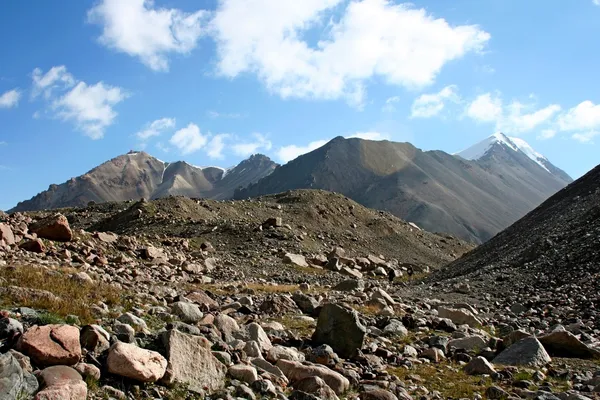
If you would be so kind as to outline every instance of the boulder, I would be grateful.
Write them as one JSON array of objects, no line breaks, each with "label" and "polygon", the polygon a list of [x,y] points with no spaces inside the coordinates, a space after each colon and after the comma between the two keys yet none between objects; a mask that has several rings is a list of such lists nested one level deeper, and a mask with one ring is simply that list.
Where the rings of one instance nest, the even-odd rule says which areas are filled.
[{"label": "boulder", "polygon": [[365,287],[365,284],[363,280],[353,279],[349,279],[341,282],[334,287],[333,290],[348,292],[353,291],[364,291]]},{"label": "boulder", "polygon": [[101,378],[101,373],[100,369],[96,366],[91,364],[84,363],[80,363],[72,367],[78,372],[79,372],[82,377],[87,378],[85,379],[90,378],[97,381]]},{"label": "boulder", "polygon": [[236,321],[231,317],[227,315],[223,314],[219,314],[219,315],[215,317],[214,324],[225,337],[232,337],[233,333],[239,331],[240,328]]},{"label": "boulder", "polygon": [[229,368],[228,373],[232,378],[251,384],[257,380],[258,380],[258,375],[257,370],[253,366],[240,364],[239,365],[235,365]]},{"label": "boulder", "polygon": [[182,321],[186,323],[195,323],[199,321],[203,318],[203,314],[200,310],[199,306],[195,304],[180,301],[173,304],[171,308],[171,312],[178,317]]},{"label": "boulder", "polygon": [[120,237],[116,234],[111,232],[95,232],[94,237],[105,243],[112,243],[116,242],[119,238]]},{"label": "boulder", "polygon": [[317,344],[329,344],[337,354],[344,358],[350,358],[357,354],[363,344],[366,332],[366,328],[360,323],[358,314],[355,310],[335,304],[331,303],[324,305],[318,317],[316,329],[312,337],[313,341]]},{"label": "boulder", "polygon": [[63,214],[55,214],[37,221],[29,226],[29,231],[38,235],[38,237],[50,240],[64,242],[72,241],[73,235],[67,219]]},{"label": "boulder", "polygon": [[367,391],[361,392],[359,396],[361,400],[398,400],[397,396],[389,391],[382,389],[372,389]]},{"label": "boulder", "polygon": [[497,372],[494,368],[484,357],[479,356],[474,358],[465,366],[464,370],[466,374],[471,375],[491,375]]},{"label": "boulder", "polygon": [[7,245],[14,245],[15,243],[15,238],[12,230],[10,226],[6,224],[2,223],[0,223],[0,242],[3,241]]},{"label": "boulder", "polygon": [[374,289],[372,294],[371,297],[373,299],[380,299],[384,300],[387,304],[388,305],[393,305],[396,303],[387,292],[380,288],[375,288],[377,289]]},{"label": "boulder", "polygon": [[328,400],[337,400],[339,399],[335,392],[328,386],[324,380],[316,376],[311,376],[295,382],[293,384],[294,389],[317,396],[319,399]]},{"label": "boulder", "polygon": [[487,343],[481,336],[474,335],[476,336],[472,336],[463,338],[455,339],[449,341],[447,347],[450,348],[454,347],[456,349],[461,349],[469,351],[480,351],[489,346]]},{"label": "boulder", "polygon": [[438,316],[441,318],[448,318],[454,323],[458,325],[466,324],[474,328],[480,327],[483,323],[469,311],[464,309],[453,309],[440,306],[438,309]]},{"label": "boulder", "polygon": [[300,381],[306,378],[315,376],[320,378],[338,395],[343,393],[349,389],[350,383],[348,379],[342,375],[324,366],[312,364],[302,364],[298,362],[286,360],[279,360],[276,365],[282,371],[292,384]]},{"label": "boulder", "polygon": [[0,400],[12,400],[17,399],[19,395],[32,395],[38,390],[38,381],[32,374],[22,369],[22,367],[16,358],[10,353],[3,354],[0,354]]},{"label": "boulder", "polygon": [[87,397],[87,386],[82,377],[75,369],[65,366],[53,366],[45,369],[38,375],[43,389],[35,396],[35,400],[85,400]]},{"label": "boulder", "polygon": [[276,362],[281,359],[293,361],[304,361],[305,355],[294,348],[277,345],[271,348],[268,352],[267,356],[267,360],[272,362]]},{"label": "boulder", "polygon": [[289,264],[301,267],[307,267],[309,266],[304,256],[290,253],[286,253],[283,258],[283,262],[286,264]]},{"label": "boulder", "polygon": [[538,339],[550,356],[559,357],[589,359],[600,358],[600,351],[591,348],[581,341],[573,334],[565,330],[556,330],[548,334],[537,338]]},{"label": "boulder", "polygon": [[219,308],[219,304],[209,296],[204,291],[200,290],[195,290],[186,296],[189,300],[199,304],[200,305],[205,307],[210,310],[215,310]]},{"label": "boulder", "polygon": [[422,357],[430,360],[435,363],[439,363],[440,362],[446,358],[444,352],[440,349],[435,347],[431,347],[424,350],[423,351],[421,355]]},{"label": "boulder", "polygon": [[294,293],[292,298],[298,307],[302,312],[306,314],[311,315],[319,305],[319,303],[314,297],[301,293]]},{"label": "boulder", "polygon": [[82,354],[80,343],[79,329],[73,326],[67,325],[51,325],[39,326],[35,325],[26,331],[20,338],[17,344],[17,349],[31,358],[38,366],[69,365],[74,365],[79,362]]},{"label": "boulder", "polygon": [[23,333],[23,325],[17,320],[10,318],[2,318],[0,321],[0,339],[11,339]]},{"label": "boulder", "polygon": [[109,341],[111,336],[107,333],[104,329],[97,325],[87,325],[82,328],[80,335],[80,342],[81,346],[90,352],[97,354],[100,354],[109,349],[110,345]]},{"label": "boulder", "polygon": [[544,366],[550,362],[551,362],[551,358],[537,338],[533,337],[529,337],[521,340],[515,343],[503,351],[496,357],[493,359],[493,363],[497,364],[515,366],[525,366],[534,368]]},{"label": "boulder", "polygon": [[108,372],[121,376],[142,382],[154,382],[162,378],[165,373],[167,366],[167,361],[160,353],[153,351],[140,348],[135,345],[126,343],[118,342],[111,347],[108,352],[107,362]]},{"label": "boulder", "polygon": [[43,242],[39,239],[35,239],[31,240],[27,240],[20,244],[19,247],[20,248],[26,251],[36,253],[43,253],[46,251],[46,247]]},{"label": "boulder", "polygon": [[401,321],[392,318],[383,330],[383,333],[388,336],[393,336],[402,338],[407,336],[408,332],[407,328],[403,325]]},{"label": "boulder", "polygon": [[211,353],[211,344],[206,338],[199,336],[193,336],[174,330],[164,332],[162,339],[167,351],[168,366],[163,382],[169,385],[179,382],[187,385],[189,390],[200,393],[206,390],[212,392],[224,387],[227,368]]}]

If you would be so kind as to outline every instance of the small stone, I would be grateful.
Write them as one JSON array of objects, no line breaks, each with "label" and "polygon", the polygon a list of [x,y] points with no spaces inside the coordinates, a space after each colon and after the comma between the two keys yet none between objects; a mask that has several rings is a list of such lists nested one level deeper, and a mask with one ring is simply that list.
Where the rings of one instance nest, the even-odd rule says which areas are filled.
[{"label": "small stone", "polygon": [[465,366],[464,371],[469,375],[491,375],[497,372],[492,365],[483,357],[480,356],[473,359]]},{"label": "small stone", "polygon": [[256,368],[248,365],[235,365],[230,367],[228,371],[229,375],[233,378],[251,384],[257,380],[258,380],[258,374]]}]

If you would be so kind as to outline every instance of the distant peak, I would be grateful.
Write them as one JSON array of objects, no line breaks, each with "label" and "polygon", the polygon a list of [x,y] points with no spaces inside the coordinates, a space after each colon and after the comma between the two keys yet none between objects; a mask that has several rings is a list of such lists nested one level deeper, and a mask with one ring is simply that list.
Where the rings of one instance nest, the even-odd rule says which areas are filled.
[{"label": "distant peak", "polygon": [[497,132],[480,142],[460,152],[455,154],[463,158],[470,160],[478,160],[487,154],[497,144],[503,145],[504,147],[516,152],[521,152],[548,172],[550,172],[547,166],[545,164],[549,161],[546,157],[536,151],[523,139],[514,137],[510,137],[501,132]]}]

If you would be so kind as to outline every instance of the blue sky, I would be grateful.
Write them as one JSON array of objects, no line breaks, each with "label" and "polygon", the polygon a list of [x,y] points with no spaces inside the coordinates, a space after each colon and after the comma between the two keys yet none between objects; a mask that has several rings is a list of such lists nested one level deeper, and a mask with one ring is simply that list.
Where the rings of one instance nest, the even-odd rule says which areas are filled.
[{"label": "blue sky", "polygon": [[576,178],[600,162],[600,82],[597,78],[600,61],[597,40],[600,35],[600,0],[453,0],[414,1],[410,4],[383,0],[121,0],[44,2],[23,0],[0,4],[0,209],[7,209],[54,184],[63,182],[131,149],[142,149],[166,161],[185,160],[195,165],[231,166],[259,151],[282,163],[339,135],[410,142],[424,150],[437,149],[455,153],[499,130],[520,137]]}]

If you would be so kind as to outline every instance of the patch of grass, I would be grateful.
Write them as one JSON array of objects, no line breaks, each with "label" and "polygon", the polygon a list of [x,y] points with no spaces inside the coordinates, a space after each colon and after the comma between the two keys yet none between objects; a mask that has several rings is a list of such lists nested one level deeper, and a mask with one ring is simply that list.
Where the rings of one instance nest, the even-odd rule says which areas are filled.
[{"label": "patch of grass", "polygon": [[[199,289],[218,295],[228,295],[239,294],[245,290],[249,289],[261,294],[277,294],[292,293],[300,291],[299,285],[276,285],[257,283],[246,283],[242,288],[235,287],[235,288],[222,285],[223,284],[197,284],[191,285],[186,288],[190,290]],[[305,293],[321,293],[324,289],[317,287],[311,287],[311,289],[307,291],[302,291]]]},{"label": "patch of grass", "polygon": [[41,312],[43,313],[39,313],[37,320],[40,325],[59,324],[63,324],[65,323],[65,319],[58,315],[50,312]]},{"label": "patch of grass", "polygon": [[369,316],[374,316],[378,315],[381,311],[379,307],[372,305],[357,305],[352,307],[361,314]]},{"label": "patch of grass", "polygon": [[314,323],[298,318],[297,319],[298,315],[292,315],[288,314],[283,316],[279,318],[273,318],[268,321],[280,322],[285,328],[290,330],[295,333],[299,336],[304,338],[311,337],[315,329],[316,325],[316,320]]},{"label": "patch of grass", "polygon": [[410,380],[409,375],[417,375],[423,379],[423,384],[427,389],[440,392],[443,398],[451,398],[455,399],[462,398],[473,398],[476,393],[483,394],[487,388],[491,386],[493,382],[491,378],[487,378],[467,375],[461,368],[448,362],[437,364],[416,364],[412,369],[400,368],[389,368],[388,372],[404,381]]},{"label": "patch of grass", "polygon": [[90,306],[103,302],[110,306],[119,304],[121,300],[121,292],[111,286],[100,282],[88,283],[83,283],[73,280],[68,275],[74,271],[70,269],[61,269],[51,270],[46,268],[33,266],[0,267],[0,304],[7,306],[23,306],[47,311],[45,318],[48,321],[64,321],[65,316],[72,315],[78,316],[83,324],[95,322],[95,316]]}]

